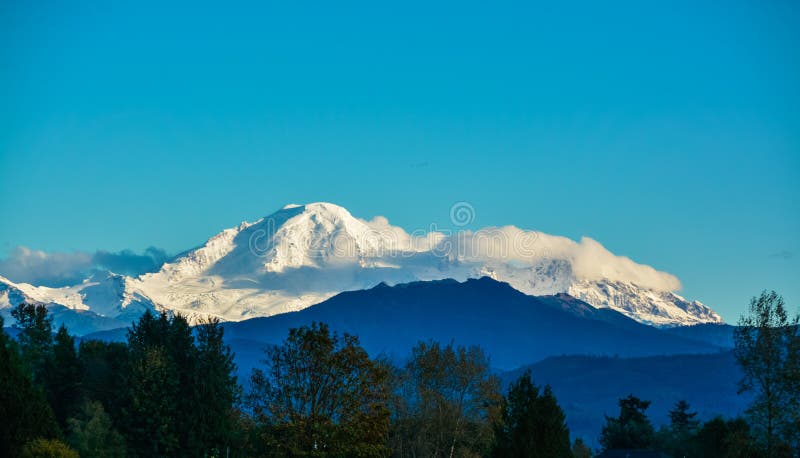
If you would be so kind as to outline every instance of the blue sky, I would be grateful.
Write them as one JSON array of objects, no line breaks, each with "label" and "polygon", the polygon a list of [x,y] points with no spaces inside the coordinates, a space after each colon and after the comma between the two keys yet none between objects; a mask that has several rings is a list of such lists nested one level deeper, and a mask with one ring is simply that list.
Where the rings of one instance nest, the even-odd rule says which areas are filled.
[{"label": "blue sky", "polygon": [[451,204],[468,200],[476,210],[475,227],[510,224],[574,238],[593,237],[612,251],[679,276],[687,297],[701,299],[733,322],[751,297],[763,289],[778,289],[794,307],[800,304],[800,39],[800,7],[795,1],[759,2],[328,2],[185,3],[128,2],[2,2],[0,11],[0,257],[20,245],[47,251],[142,250],[152,245],[177,254],[223,229],[267,214],[290,202],[330,201],[347,207],[356,216],[384,215],[407,230],[448,224]]}]

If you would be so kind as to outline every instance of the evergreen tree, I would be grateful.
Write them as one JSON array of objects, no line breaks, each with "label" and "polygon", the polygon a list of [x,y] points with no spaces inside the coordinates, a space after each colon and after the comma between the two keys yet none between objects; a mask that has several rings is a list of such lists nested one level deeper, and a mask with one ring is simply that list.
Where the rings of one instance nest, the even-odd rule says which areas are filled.
[{"label": "evergreen tree", "polygon": [[499,418],[502,396],[499,392],[499,380],[490,373],[488,358],[479,347],[455,347],[451,344],[444,347],[435,342],[420,342],[414,347],[410,361],[399,375],[396,400],[395,417],[391,439],[392,448],[397,456],[483,456],[491,452],[491,447],[494,440],[494,425]]},{"label": "evergreen tree", "polygon": [[171,400],[178,413],[174,421],[175,430],[178,436],[179,450],[187,456],[200,456],[203,452],[203,438],[200,436],[201,432],[198,427],[200,423],[199,415],[202,410],[198,408],[199,404],[209,401],[201,398],[195,384],[199,377],[198,352],[190,325],[185,317],[177,314],[169,320],[166,350],[167,363],[172,366],[170,372],[175,374],[175,389],[171,393]]},{"label": "evergreen tree", "polygon": [[605,450],[616,449],[645,449],[652,445],[655,435],[653,427],[645,412],[650,405],[650,401],[641,400],[632,395],[619,400],[620,413],[617,418],[606,417],[606,423],[603,427],[600,442]]},{"label": "evergreen tree", "polygon": [[657,435],[657,441],[659,448],[673,456],[679,457],[692,456],[696,454],[693,445],[694,438],[698,430],[699,422],[696,418],[697,412],[690,412],[690,405],[684,400],[679,400],[673,409],[669,412],[670,422],[669,426],[660,430]]},{"label": "evergreen tree", "polygon": [[131,385],[131,402],[129,419],[128,442],[142,456],[174,456],[180,450],[179,435],[177,429],[177,417],[184,412],[179,412],[176,397],[178,391],[177,374],[163,347],[144,348],[141,354],[136,356],[132,364]]},{"label": "evergreen tree", "polygon": [[69,443],[83,458],[121,458],[126,455],[125,440],[113,427],[111,419],[105,411],[101,403],[97,401],[88,401],[82,407],[81,411],[77,417],[68,419]]},{"label": "evergreen tree", "polygon": [[189,456],[201,455],[201,446],[197,433],[197,400],[192,394],[193,382],[196,378],[196,352],[191,331],[186,320],[179,315],[171,317],[164,313],[156,317],[147,312],[132,327],[128,334],[128,344],[130,355],[129,397],[125,432],[130,445],[140,456],[157,456],[183,454]]},{"label": "evergreen tree", "polygon": [[22,303],[10,312],[17,322],[15,326],[21,330],[17,337],[23,361],[33,377],[34,382],[41,385],[45,385],[45,376],[46,364],[52,350],[53,341],[52,330],[52,318],[44,305]]},{"label": "evergreen tree", "polygon": [[52,411],[46,400],[41,388],[33,384],[29,373],[22,364],[17,344],[2,330],[3,320],[0,316],[0,456],[18,456],[23,446],[30,441],[38,437],[53,438],[58,436],[58,426]]},{"label": "evergreen tree", "polygon": [[684,400],[679,400],[673,409],[669,412],[670,422],[670,426],[673,431],[688,434],[695,432],[700,422],[695,418],[697,416],[697,412],[690,412],[690,407],[688,402]]},{"label": "evergreen tree", "polygon": [[83,374],[81,385],[83,393],[87,399],[99,401],[118,429],[127,422],[130,409],[130,376],[131,372],[130,355],[126,344],[119,342],[105,342],[92,340],[81,342],[79,348],[79,358]]},{"label": "evergreen tree", "polygon": [[194,385],[194,395],[197,402],[195,406],[197,421],[198,435],[203,441],[202,448],[206,451],[216,450],[221,453],[230,448],[236,439],[237,435],[238,412],[235,407],[240,401],[241,390],[237,382],[234,355],[229,346],[224,343],[224,330],[218,319],[213,318],[200,323],[196,328],[197,336],[198,358],[197,376]]},{"label": "evergreen tree", "polygon": [[793,444],[800,447],[800,356],[799,316],[789,318],[783,298],[775,292],[765,292],[758,297],[754,297],[751,301],[748,313],[740,318],[739,325],[734,332],[736,357],[744,376],[740,383],[740,392],[751,391],[755,394],[755,400],[747,412],[755,433],[760,439],[767,457],[774,457],[783,444]]},{"label": "evergreen tree", "polygon": [[56,335],[51,357],[47,360],[45,373],[47,398],[53,408],[57,419],[63,428],[66,424],[66,419],[77,412],[81,399],[81,388],[82,370],[76,349],[74,337],[70,336],[63,324]]},{"label": "evergreen tree", "polygon": [[527,372],[511,385],[503,406],[502,418],[496,433],[495,457],[569,457],[571,453],[569,434],[563,413],[548,385],[541,394],[539,388],[532,383],[530,372]]},{"label": "evergreen tree", "polygon": [[266,372],[255,368],[250,379],[252,388],[249,398],[256,420],[262,428],[262,454],[278,456],[387,456],[386,438],[389,424],[389,412],[386,405],[387,400],[386,369],[369,358],[356,337],[346,334],[341,338],[324,324],[314,323],[310,327],[292,328],[283,344],[266,350]]}]

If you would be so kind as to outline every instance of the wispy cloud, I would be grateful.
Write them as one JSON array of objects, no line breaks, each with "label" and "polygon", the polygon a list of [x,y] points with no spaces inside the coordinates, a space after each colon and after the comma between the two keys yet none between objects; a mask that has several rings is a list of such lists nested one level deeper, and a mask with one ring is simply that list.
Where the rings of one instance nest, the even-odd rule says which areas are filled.
[{"label": "wispy cloud", "polygon": [[769,258],[777,258],[781,259],[788,260],[794,257],[795,253],[793,251],[787,250],[783,250],[770,254]]},{"label": "wispy cloud", "polygon": [[55,287],[77,284],[95,271],[106,270],[121,274],[134,276],[158,270],[168,257],[164,250],[152,246],[140,254],[127,250],[116,252],[102,251],[93,252],[47,252],[18,245],[6,258],[0,260],[0,274],[14,282],[30,283],[35,285]]}]

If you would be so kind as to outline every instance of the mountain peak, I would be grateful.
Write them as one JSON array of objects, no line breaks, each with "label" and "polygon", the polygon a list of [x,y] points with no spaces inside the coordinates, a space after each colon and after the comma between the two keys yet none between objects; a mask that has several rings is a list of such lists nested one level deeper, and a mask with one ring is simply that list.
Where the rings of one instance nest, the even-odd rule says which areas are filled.
[{"label": "mountain peak", "polygon": [[[103,283],[103,288],[88,285],[58,289],[21,286],[30,296],[78,310],[96,310],[103,314],[117,314],[130,301],[191,315],[210,315],[233,321],[300,310],[344,291],[368,289],[384,281],[386,285],[448,279],[460,282],[475,278],[468,287],[497,286],[487,276],[520,293],[539,296],[567,293],[596,307],[614,309],[640,322],[661,326],[723,321],[711,309],[698,302],[691,302],[673,293],[680,284],[676,277],[610,252],[597,242],[587,238],[577,242],[570,239],[511,227],[491,228],[453,234],[408,232],[392,225],[383,217],[367,220],[354,217],[346,208],[327,202],[313,202],[305,204],[290,204],[259,220],[223,230],[199,247],[188,251],[163,265],[160,271],[135,278],[95,278],[89,283]],[[93,294],[88,297],[81,288],[91,286]],[[5,304],[0,296],[0,309]]]},{"label": "mountain peak", "polygon": [[288,212],[297,215],[297,214],[310,213],[323,215],[327,215],[343,217],[344,216],[352,218],[352,216],[346,208],[329,202],[314,202],[310,203],[302,204],[291,203],[284,206],[279,211],[268,217]]}]

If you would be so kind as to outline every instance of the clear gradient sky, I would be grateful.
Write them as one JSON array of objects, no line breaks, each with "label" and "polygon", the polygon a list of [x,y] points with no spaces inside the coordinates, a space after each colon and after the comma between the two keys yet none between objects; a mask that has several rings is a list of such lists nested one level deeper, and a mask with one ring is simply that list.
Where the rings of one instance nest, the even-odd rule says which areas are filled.
[{"label": "clear gradient sky", "polygon": [[29,2],[10,0],[0,6],[0,258],[19,245],[47,251],[141,250],[152,245],[176,254],[243,220],[254,220],[290,202],[331,201],[362,217],[381,215],[408,230],[448,224],[450,205],[468,200],[476,210],[475,227],[510,224],[578,239],[585,234],[613,251],[679,276],[685,295],[709,304],[733,322],[751,297],[766,288],[779,290],[796,308],[800,303],[800,5],[797,1],[575,2],[228,2],[171,4],[164,2]]}]

